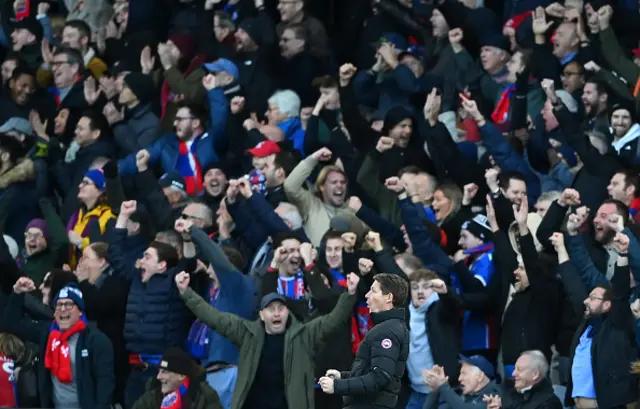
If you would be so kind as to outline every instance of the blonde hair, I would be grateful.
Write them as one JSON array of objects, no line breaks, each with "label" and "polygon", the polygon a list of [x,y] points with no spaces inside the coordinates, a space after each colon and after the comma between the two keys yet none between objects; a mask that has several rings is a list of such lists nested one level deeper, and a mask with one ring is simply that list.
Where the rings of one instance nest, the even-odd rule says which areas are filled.
[{"label": "blonde hair", "polygon": [[443,184],[438,186],[435,191],[441,191],[445,197],[451,201],[451,210],[449,214],[445,219],[448,219],[456,214],[460,210],[462,203],[463,197],[463,193],[457,185],[453,184]]},{"label": "blonde hair", "polygon": [[342,174],[345,178],[346,183],[348,183],[348,179],[346,174],[342,168],[336,165],[328,165],[323,167],[319,173],[315,183],[316,193],[317,195],[321,196],[320,187],[325,183],[327,178],[330,173],[334,172]]}]

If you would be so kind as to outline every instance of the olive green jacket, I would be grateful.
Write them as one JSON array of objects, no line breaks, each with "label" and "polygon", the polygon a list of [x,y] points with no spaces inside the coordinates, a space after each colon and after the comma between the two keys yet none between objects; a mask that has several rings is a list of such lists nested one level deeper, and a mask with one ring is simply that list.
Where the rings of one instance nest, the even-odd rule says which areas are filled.
[{"label": "olive green jacket", "polygon": [[[211,388],[206,382],[193,382],[189,387],[187,394],[190,401],[189,409],[223,409],[223,407],[216,391]],[[149,390],[136,401],[132,409],[160,409],[164,396],[160,389],[159,385],[153,389]]]},{"label": "olive green jacket", "polygon": [[[637,84],[640,80],[640,68],[630,59],[626,55],[619,42],[613,29],[610,27],[600,32],[599,36],[601,45],[601,50],[604,57],[607,62],[611,67],[615,71],[626,81],[630,90],[634,90]],[[640,112],[640,92],[635,96],[636,112]]]},{"label": "olive green jacket", "polygon": [[[302,409],[314,409],[314,357],[324,338],[340,328],[351,315],[358,296],[343,293],[332,313],[303,324],[298,321],[290,314],[285,336],[284,359],[285,393],[289,408]],[[188,288],[182,296],[187,306],[199,320],[230,340],[240,349],[237,380],[232,399],[231,409],[242,409],[254,380],[260,359],[265,337],[264,325],[260,320],[250,321],[233,314],[221,312],[211,306],[192,290]]]}]

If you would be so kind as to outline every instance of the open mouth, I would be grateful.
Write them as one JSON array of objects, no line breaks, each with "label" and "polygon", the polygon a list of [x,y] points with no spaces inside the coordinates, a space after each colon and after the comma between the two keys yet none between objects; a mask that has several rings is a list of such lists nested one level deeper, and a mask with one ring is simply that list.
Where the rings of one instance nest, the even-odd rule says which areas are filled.
[{"label": "open mouth", "polygon": [[33,252],[37,251],[38,247],[39,246],[35,243],[27,243],[26,247],[28,252]]},{"label": "open mouth", "polygon": [[273,320],[273,325],[281,325],[283,321],[280,319],[276,319],[278,320]]},{"label": "open mouth", "polygon": [[68,323],[71,318],[70,314],[61,314],[58,319],[58,320],[60,324],[64,323]]}]

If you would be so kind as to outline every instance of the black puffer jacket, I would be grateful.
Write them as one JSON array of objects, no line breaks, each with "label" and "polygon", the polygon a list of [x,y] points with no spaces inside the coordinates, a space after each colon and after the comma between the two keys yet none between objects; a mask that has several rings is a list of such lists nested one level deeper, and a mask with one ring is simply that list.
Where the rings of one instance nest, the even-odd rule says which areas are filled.
[{"label": "black puffer jacket", "polygon": [[372,313],[371,317],[375,325],[368,333],[360,345],[350,372],[341,373],[341,379],[335,381],[334,388],[336,394],[344,396],[345,408],[353,409],[366,408],[395,408],[401,387],[401,380],[405,372],[409,351],[409,333],[405,321],[405,308],[395,308],[390,310],[378,313]]}]

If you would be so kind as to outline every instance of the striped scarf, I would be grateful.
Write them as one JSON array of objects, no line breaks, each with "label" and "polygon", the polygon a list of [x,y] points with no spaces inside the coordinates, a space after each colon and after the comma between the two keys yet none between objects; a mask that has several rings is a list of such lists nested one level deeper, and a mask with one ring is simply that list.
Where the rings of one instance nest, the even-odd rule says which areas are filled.
[{"label": "striped scarf", "polygon": [[[210,347],[208,333],[208,326],[197,319],[192,325],[185,343],[185,348],[194,358],[201,359],[208,357]],[[214,288],[211,284],[208,294],[208,301],[211,306],[215,308],[219,293],[219,289]]]},{"label": "striped scarf", "polygon": [[296,300],[305,299],[305,289],[304,276],[302,270],[298,269],[295,275],[291,277],[278,277],[278,286],[277,290],[278,294],[283,295],[288,298]]},{"label": "striped scarf", "polygon": [[504,124],[507,120],[509,115],[510,109],[510,101],[511,97],[515,91],[515,85],[511,84],[506,87],[502,93],[494,111],[491,116],[493,121],[497,124]]},{"label": "striped scarf", "polygon": [[186,190],[189,195],[195,195],[202,191],[203,187],[202,182],[202,172],[201,167],[196,155],[196,148],[201,136],[197,136],[193,141],[190,148],[188,147],[186,142],[182,141],[179,142],[179,153],[177,163],[177,172],[184,178],[186,186]]},{"label": "striped scarf", "polygon": [[[352,353],[355,354],[358,349],[360,344],[369,331],[373,326],[373,322],[372,322],[369,309],[366,303],[362,300],[358,303],[355,314],[351,318],[351,333]],[[347,279],[341,272],[335,269],[330,269],[330,272],[336,285],[333,287],[341,287],[347,290]]]}]

